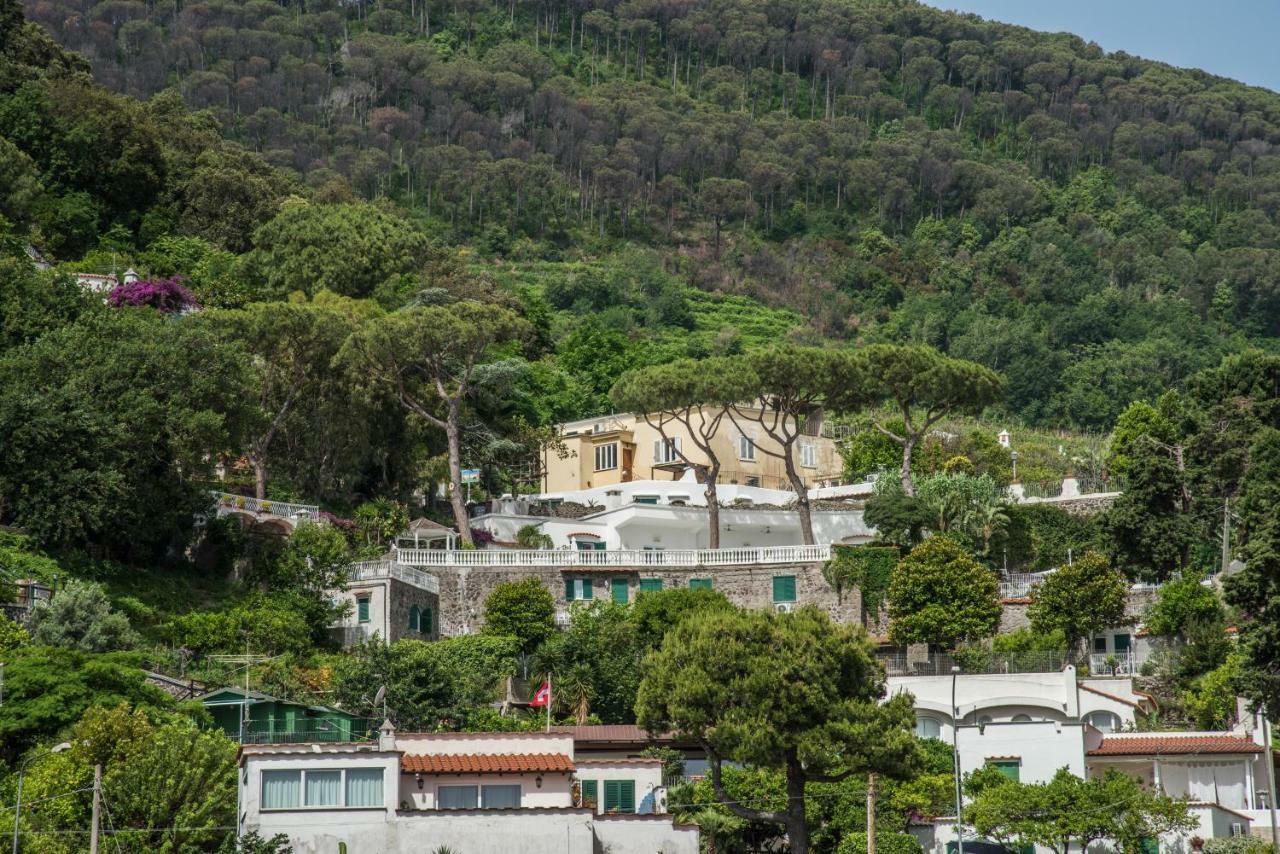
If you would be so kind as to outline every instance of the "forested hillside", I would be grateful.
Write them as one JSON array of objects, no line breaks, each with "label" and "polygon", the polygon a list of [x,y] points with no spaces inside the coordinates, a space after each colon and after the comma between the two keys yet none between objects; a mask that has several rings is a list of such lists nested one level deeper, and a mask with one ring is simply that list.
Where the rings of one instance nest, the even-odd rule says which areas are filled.
[{"label": "forested hillside", "polygon": [[[474,246],[483,257],[553,262],[611,257],[625,240],[656,247],[668,272],[703,289],[747,294],[800,312],[818,336],[926,342],[1002,370],[1009,379],[1008,408],[1031,421],[1105,428],[1134,397],[1150,397],[1243,344],[1280,334],[1276,212],[1280,202],[1280,95],[1099,48],[1070,35],[1048,35],[904,2],[862,0],[666,2],[297,2],[28,0],[28,16],[91,61],[95,76],[110,88],[144,98],[171,91],[217,118],[224,133],[314,189],[317,198],[389,198],[409,209],[437,241]],[[201,232],[232,253],[251,248],[248,231]],[[140,245],[157,233],[130,222]]]}]

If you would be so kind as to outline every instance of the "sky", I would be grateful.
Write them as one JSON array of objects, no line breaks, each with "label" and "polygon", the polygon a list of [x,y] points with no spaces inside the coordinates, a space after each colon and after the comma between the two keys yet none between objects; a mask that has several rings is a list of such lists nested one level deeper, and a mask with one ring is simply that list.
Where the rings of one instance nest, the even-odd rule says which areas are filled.
[{"label": "sky", "polygon": [[1192,67],[1280,92],[1280,59],[1277,55],[1277,44],[1280,40],[1280,0],[923,0],[937,8],[976,13],[982,17],[1051,32],[1072,32],[1110,52],[1118,50],[1181,67]]}]

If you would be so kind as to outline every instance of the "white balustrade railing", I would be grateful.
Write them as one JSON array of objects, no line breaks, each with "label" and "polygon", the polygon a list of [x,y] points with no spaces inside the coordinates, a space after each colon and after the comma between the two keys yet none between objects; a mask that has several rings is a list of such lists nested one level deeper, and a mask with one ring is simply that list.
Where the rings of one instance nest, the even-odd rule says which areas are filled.
[{"label": "white balustrade railing", "polygon": [[479,549],[475,550],[395,549],[396,563],[415,566],[471,567],[687,567],[786,564],[826,562],[831,556],[831,545],[798,545],[770,547],[687,550],[580,550],[576,549],[538,550]]},{"label": "white balustrade railing", "polygon": [[353,564],[348,567],[348,574],[351,581],[367,581],[393,578],[427,591],[438,594],[439,590],[438,579],[416,568],[391,561],[383,560],[379,561],[366,561]]},{"label": "white balustrade railing", "polygon": [[277,501],[221,492],[214,492],[219,514],[239,511],[263,515],[271,515],[286,518],[305,518],[315,522],[321,518],[319,506]]}]

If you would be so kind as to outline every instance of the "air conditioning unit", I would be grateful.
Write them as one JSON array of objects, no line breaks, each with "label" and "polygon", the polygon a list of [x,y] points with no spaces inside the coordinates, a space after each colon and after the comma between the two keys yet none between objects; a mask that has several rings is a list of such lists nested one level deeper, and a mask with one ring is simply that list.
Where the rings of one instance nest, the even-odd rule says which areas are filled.
[{"label": "air conditioning unit", "polygon": [[775,603],[774,605],[776,613],[791,613],[795,607],[795,603],[783,602],[781,603]]}]

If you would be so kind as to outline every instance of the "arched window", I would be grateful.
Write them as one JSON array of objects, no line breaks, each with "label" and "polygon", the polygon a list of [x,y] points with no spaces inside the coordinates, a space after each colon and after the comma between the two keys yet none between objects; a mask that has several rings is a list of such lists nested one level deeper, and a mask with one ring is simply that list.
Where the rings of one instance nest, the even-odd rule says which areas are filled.
[{"label": "arched window", "polygon": [[923,738],[940,738],[940,723],[935,719],[927,717],[917,717],[916,721],[915,732],[918,737]]},{"label": "arched window", "polygon": [[1094,711],[1084,717],[1084,721],[1105,734],[1119,730],[1122,724],[1121,719],[1115,713],[1108,711]]},{"label": "arched window", "polygon": [[412,632],[420,632],[420,612],[417,605],[412,605],[409,610],[408,619],[408,629]]},{"label": "arched window", "polygon": [[1022,723],[1025,722],[1031,722],[1032,718],[1026,714],[1017,714],[1012,717],[1012,722]]}]

